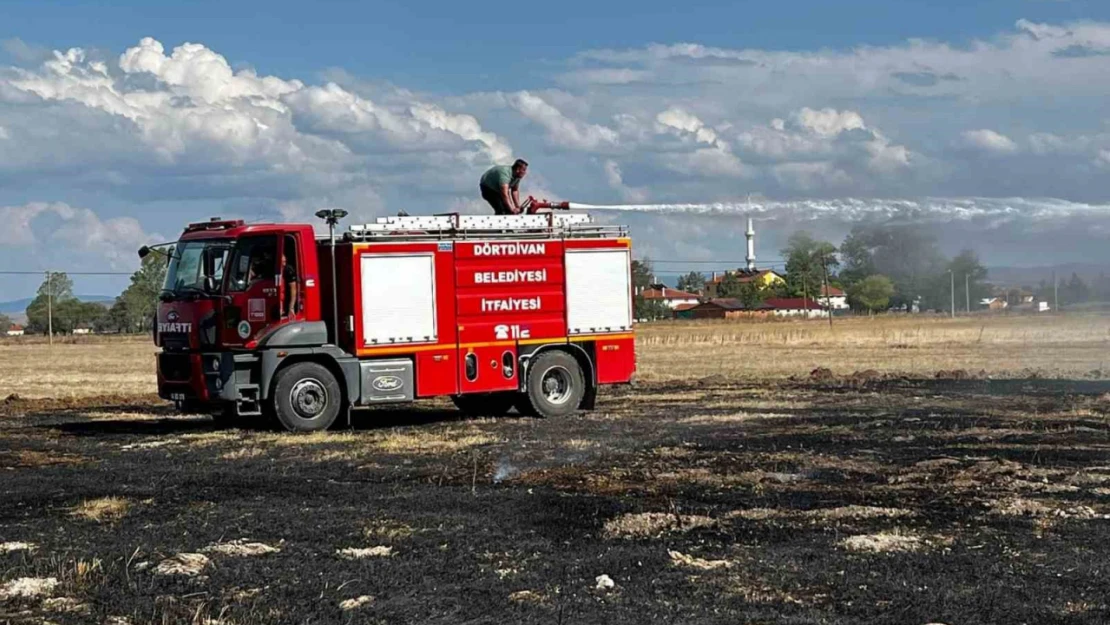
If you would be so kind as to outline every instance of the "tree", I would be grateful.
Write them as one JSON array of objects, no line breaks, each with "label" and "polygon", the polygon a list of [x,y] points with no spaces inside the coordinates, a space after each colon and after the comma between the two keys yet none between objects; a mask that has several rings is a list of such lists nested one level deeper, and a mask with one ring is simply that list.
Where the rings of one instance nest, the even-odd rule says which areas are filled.
[{"label": "tree", "polygon": [[631,267],[634,295],[633,303],[634,307],[634,318],[638,320],[652,320],[671,317],[671,309],[659,300],[648,300],[643,297],[642,291],[650,287],[654,281],[654,277],[650,260],[646,259],[642,261],[632,260]]},{"label": "tree", "polygon": [[737,297],[746,309],[751,310],[757,309],[767,297],[767,290],[762,287],[757,283],[751,281],[742,283]]},{"label": "tree", "polygon": [[[61,305],[70,300],[76,300],[72,293],[73,281],[63,272],[49,273],[40,286],[35,297],[26,309],[26,315],[28,319],[27,330],[32,333],[47,333],[50,324],[49,315],[53,308]],[[65,332],[65,329],[55,324],[54,328],[56,332]]]},{"label": "tree", "polygon": [[[167,270],[166,258],[159,254],[150,254],[143,259],[140,267],[131,277],[130,284],[119,297],[117,305],[123,304],[113,318],[119,321],[126,321],[118,331],[125,332],[142,332],[147,329],[159,303],[158,298],[163,286]],[[168,253],[173,254],[172,247]]]},{"label": "tree", "polygon": [[895,291],[893,282],[885,276],[876,274],[865,278],[857,282],[850,287],[848,292],[849,302],[853,308],[867,310],[870,314],[878,310],[883,310],[887,308]]},{"label": "tree", "polygon": [[843,266],[839,273],[840,280],[849,287],[871,275],[876,273],[867,231],[857,227],[845,238],[840,247],[839,251]]},{"label": "tree", "polygon": [[701,294],[705,288],[705,277],[700,273],[692,271],[688,274],[679,278],[677,282],[677,289],[693,293]]},{"label": "tree", "polygon": [[1074,272],[1068,282],[1062,282],[1059,288],[1061,306],[1066,305],[1070,305],[1087,302],[1090,298],[1090,289],[1086,283]]},{"label": "tree", "polygon": [[788,289],[792,295],[812,298],[820,292],[820,287],[824,284],[826,267],[831,278],[839,264],[836,247],[828,242],[815,240],[807,232],[797,232],[788,239],[787,246],[781,251],[786,260],[786,278]]},{"label": "tree", "polygon": [[650,287],[654,280],[652,264],[650,260],[646,259],[644,260],[633,260],[631,263],[631,268],[633,288],[636,293],[642,290]]},{"label": "tree", "polygon": [[716,292],[716,296],[720,298],[738,298],[743,284],[735,272],[726,272],[717,286]]},{"label": "tree", "polygon": [[839,275],[848,285],[874,274],[881,274],[888,277],[895,287],[890,303],[897,308],[908,308],[920,298],[925,307],[948,307],[948,277],[944,258],[937,245],[935,237],[920,227],[912,226],[860,225],[854,228],[841,247],[845,260],[845,270]]},{"label": "tree", "polygon": [[133,331],[131,315],[126,302],[120,298],[117,299],[104,315],[100,319],[95,329],[99,333],[125,333]]},{"label": "tree", "polygon": [[0,333],[3,333],[10,329],[13,324],[12,320],[6,315],[0,313]]},{"label": "tree", "polygon": [[[986,282],[987,270],[979,261],[977,254],[971,250],[964,250],[948,263],[948,268],[954,276],[948,280],[954,280],[957,303],[956,307],[958,311],[963,305],[970,301],[973,307],[982,299],[989,297],[992,290],[990,285]],[[951,306],[951,297],[952,281],[946,286],[948,297],[949,306]],[[946,271],[943,277],[948,278]]]},{"label": "tree", "polygon": [[769,290],[763,287],[760,283],[750,280],[743,283],[736,274],[730,272],[725,275],[718,287],[717,291],[718,297],[738,299],[746,309],[756,309],[770,295]]}]

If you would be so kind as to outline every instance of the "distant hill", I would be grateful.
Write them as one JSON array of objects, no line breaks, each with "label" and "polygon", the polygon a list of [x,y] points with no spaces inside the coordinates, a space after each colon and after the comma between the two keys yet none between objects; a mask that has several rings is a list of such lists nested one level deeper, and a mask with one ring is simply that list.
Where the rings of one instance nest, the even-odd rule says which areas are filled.
[{"label": "distant hill", "polygon": [[[27,307],[34,298],[22,298],[22,299],[0,302],[0,314],[4,314],[14,319],[16,315],[23,316]],[[116,301],[116,296],[90,295],[78,295],[76,296],[80,301],[100,303],[109,306]]]},{"label": "distant hill", "polygon": [[1060,281],[1068,280],[1073,273],[1088,283],[1096,279],[1102,274],[1110,275],[1110,266],[1103,264],[1079,263],[1068,263],[1052,266],[1022,267],[988,267],[988,281],[996,285],[1010,287],[1025,286],[1036,287],[1042,280],[1047,283],[1051,283],[1054,270]]}]

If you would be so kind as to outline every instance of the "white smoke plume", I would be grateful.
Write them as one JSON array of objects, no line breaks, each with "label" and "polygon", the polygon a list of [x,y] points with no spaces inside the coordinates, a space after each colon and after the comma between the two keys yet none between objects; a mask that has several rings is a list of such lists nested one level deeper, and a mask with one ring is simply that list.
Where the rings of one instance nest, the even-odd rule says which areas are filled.
[{"label": "white smoke plume", "polygon": [[996,222],[1021,221],[1045,221],[1071,217],[1110,217],[1110,204],[1093,204],[1051,199],[996,198],[860,199],[774,201],[768,200],[704,203],[625,204],[597,205],[571,202],[570,209],[594,211],[618,211],[656,213],[678,213],[716,215],[728,215],[737,214],[772,217],[789,216],[799,220],[831,218],[846,222],[879,220],[903,223],[936,223],[953,221],[986,220]]}]

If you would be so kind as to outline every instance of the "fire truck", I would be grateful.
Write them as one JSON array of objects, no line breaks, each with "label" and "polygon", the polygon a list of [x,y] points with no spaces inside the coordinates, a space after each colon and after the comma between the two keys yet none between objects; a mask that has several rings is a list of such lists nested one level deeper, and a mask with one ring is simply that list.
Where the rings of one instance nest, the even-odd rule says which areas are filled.
[{"label": "fire truck", "polygon": [[558,417],[593,408],[599,386],[629,382],[635,373],[629,240],[625,227],[597,223],[582,213],[487,216],[444,215],[386,217],[336,233],[343,210],[316,213],[328,223],[329,235],[317,238],[311,224],[255,224],[219,219],[188,225],[179,239],[162,250],[140,249],[140,257],[156,250],[168,257],[167,276],[155,318],[158,393],[183,411],[211,413],[221,420],[263,416],[292,431],[324,431],[342,417],[350,423],[352,409],[449,396],[460,410],[475,415],[501,415],[513,410],[540,417]]}]

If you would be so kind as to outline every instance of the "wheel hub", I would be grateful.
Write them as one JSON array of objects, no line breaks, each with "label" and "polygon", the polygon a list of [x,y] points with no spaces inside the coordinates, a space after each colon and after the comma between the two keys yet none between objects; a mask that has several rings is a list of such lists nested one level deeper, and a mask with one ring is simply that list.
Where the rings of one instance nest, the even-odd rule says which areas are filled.
[{"label": "wheel hub", "polygon": [[544,373],[541,384],[546,400],[552,404],[562,404],[568,401],[572,394],[572,377],[567,369],[560,367],[553,367]]},{"label": "wheel hub", "polygon": [[324,411],[328,403],[328,392],[322,383],[314,379],[306,379],[297,382],[290,391],[290,404],[299,417],[306,419],[313,419],[319,417]]}]

